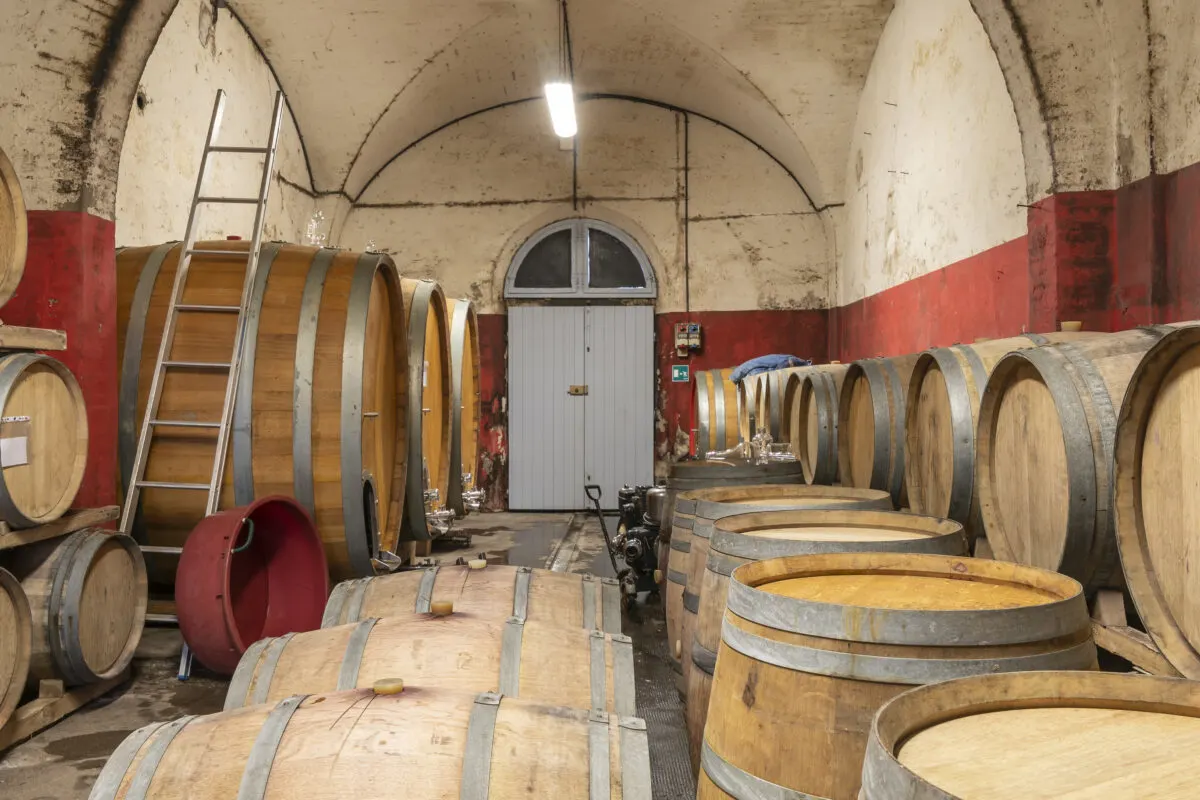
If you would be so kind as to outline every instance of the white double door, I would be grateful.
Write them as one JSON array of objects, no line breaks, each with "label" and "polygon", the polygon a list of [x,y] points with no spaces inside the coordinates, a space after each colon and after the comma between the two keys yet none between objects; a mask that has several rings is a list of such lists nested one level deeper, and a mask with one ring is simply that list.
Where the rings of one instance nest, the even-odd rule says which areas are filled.
[{"label": "white double door", "polygon": [[650,484],[653,476],[654,416],[654,321],[652,305],[518,305],[509,307],[509,507],[513,510],[577,510],[591,507],[583,488],[586,483],[600,485],[605,509],[616,508],[618,489],[624,484]]}]

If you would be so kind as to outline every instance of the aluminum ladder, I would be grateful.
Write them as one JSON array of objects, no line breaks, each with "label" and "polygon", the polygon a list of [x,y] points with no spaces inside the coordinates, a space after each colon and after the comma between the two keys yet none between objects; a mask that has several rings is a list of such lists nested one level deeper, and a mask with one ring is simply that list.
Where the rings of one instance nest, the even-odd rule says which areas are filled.
[{"label": "aluminum ladder", "polygon": [[[241,147],[217,145],[226,99],[225,90],[218,90],[193,195],[185,237],[182,247],[155,367],[120,520],[120,533],[131,534],[142,489],[207,492],[206,516],[218,512],[235,397],[245,343],[247,316],[259,261],[268,199],[280,132],[284,99],[282,91],[276,92],[268,141],[266,147]],[[211,477],[209,483],[184,483],[145,480],[145,474],[151,440],[159,428],[217,430]],[[162,419],[158,414],[165,377],[169,370],[226,372],[226,384],[221,418],[213,421],[193,421]],[[238,318],[229,362],[201,362],[172,360],[171,355],[179,314],[236,314]],[[247,264],[239,306],[183,304],[191,260],[195,254],[245,260]],[[249,253],[199,249],[195,247],[202,207],[211,205],[252,205],[256,208]],[[262,156],[262,169],[258,195],[254,197],[223,197],[203,194],[212,155],[217,153]],[[141,546],[142,553],[178,557],[183,549],[178,547]],[[184,680],[190,675],[192,654],[185,641],[179,669],[179,679]],[[177,617],[172,615],[147,615],[147,621],[177,623]]]}]

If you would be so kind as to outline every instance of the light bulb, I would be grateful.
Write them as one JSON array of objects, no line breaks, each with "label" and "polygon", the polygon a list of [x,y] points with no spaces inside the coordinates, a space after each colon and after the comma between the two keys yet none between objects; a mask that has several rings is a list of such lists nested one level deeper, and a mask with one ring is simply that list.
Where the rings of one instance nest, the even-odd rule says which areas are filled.
[{"label": "light bulb", "polygon": [[570,138],[575,136],[577,132],[577,123],[575,113],[573,90],[572,84],[565,82],[552,82],[545,84],[544,89],[551,117],[554,133],[561,138]]}]

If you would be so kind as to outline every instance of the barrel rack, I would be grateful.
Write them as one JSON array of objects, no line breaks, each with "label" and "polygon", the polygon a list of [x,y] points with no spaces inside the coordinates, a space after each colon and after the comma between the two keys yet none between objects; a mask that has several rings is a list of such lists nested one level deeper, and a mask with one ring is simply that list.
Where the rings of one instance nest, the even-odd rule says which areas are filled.
[{"label": "barrel rack", "polygon": [[1183,677],[1170,663],[1147,634],[1128,625],[1122,592],[1111,590],[1100,590],[1092,602],[1092,624],[1094,640],[1098,647],[1131,663],[1137,671],[1156,676],[1178,678]]}]

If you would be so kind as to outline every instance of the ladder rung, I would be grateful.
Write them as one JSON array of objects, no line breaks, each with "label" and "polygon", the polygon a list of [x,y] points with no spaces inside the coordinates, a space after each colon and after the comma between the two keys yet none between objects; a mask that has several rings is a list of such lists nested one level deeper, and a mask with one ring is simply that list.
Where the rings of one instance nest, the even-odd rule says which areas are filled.
[{"label": "ladder rung", "polygon": [[199,255],[218,256],[235,257],[243,259],[247,259],[249,255],[249,251],[229,250],[220,250],[196,248],[192,248],[186,252],[190,255]]},{"label": "ladder rung", "polygon": [[138,488],[189,490],[199,490],[208,491],[210,488],[209,484],[172,482],[146,481],[137,481]]},{"label": "ladder rung", "polygon": [[199,312],[226,313],[240,313],[241,309],[240,306],[220,305],[188,304],[176,304],[176,311]]},{"label": "ladder rung", "polygon": [[231,364],[227,362],[203,362],[181,361],[162,361],[162,367],[183,368],[223,370],[227,370],[231,368]]},{"label": "ladder rung", "polygon": [[168,555],[177,555],[182,553],[182,548],[178,547],[160,546],[146,546],[144,545],[139,547],[142,553]]},{"label": "ladder rung", "polygon": [[178,624],[178,618],[176,615],[162,614],[151,614],[149,613],[145,615],[145,620],[147,623]]},{"label": "ladder rung", "polygon": [[260,203],[260,198],[256,197],[252,198],[238,197],[201,196],[197,198],[197,203],[222,204],[254,204],[256,205]]},{"label": "ladder rung", "polygon": [[236,153],[259,154],[265,154],[270,152],[269,148],[241,146],[214,146],[209,147],[209,152],[224,153]]},{"label": "ladder rung", "polygon": [[156,419],[149,422],[154,426],[189,428],[219,429],[221,426],[221,422],[180,421],[182,420],[164,420]]}]

